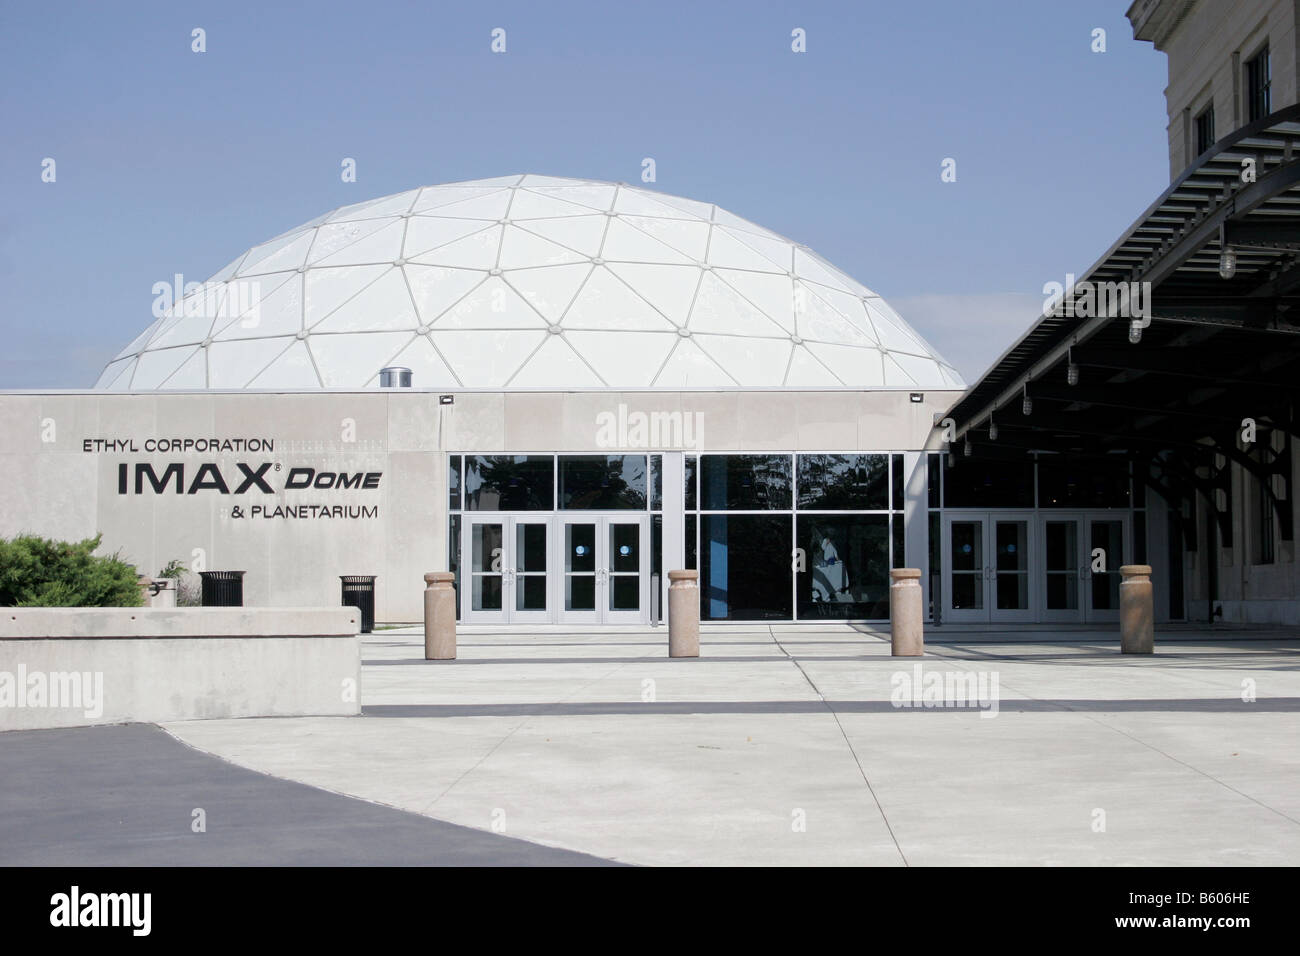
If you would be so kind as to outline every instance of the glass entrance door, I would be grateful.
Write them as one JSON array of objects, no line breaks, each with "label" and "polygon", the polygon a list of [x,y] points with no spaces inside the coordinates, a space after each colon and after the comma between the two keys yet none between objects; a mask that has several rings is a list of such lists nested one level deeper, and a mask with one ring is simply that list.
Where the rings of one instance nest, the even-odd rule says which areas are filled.
[{"label": "glass entrance door", "polygon": [[1087,568],[1082,562],[1080,535],[1080,519],[1076,517],[1044,516],[1042,521],[1043,586],[1044,590],[1043,621],[1082,621],[1082,609],[1081,594],[1087,582]]},{"label": "glass entrance door", "polygon": [[993,550],[992,561],[992,587],[990,617],[992,621],[1032,620],[1031,599],[1031,522],[1028,515],[1010,516],[993,515],[990,519],[993,529],[991,543]]},{"label": "glass entrance door", "polygon": [[945,617],[955,622],[966,621],[988,621],[986,590],[987,567],[985,563],[985,519],[979,516],[958,518],[945,516],[944,546],[946,551],[944,564],[948,569],[945,584]]},{"label": "glass entrance door", "polygon": [[465,578],[462,596],[462,620],[468,623],[509,623],[544,622],[550,619],[548,568],[550,555],[549,540],[549,519],[495,515],[490,517],[466,516],[462,526],[462,554],[468,556],[464,572]]},{"label": "glass entrance door", "polygon": [[944,518],[943,559],[946,570],[943,586],[945,619],[957,622],[987,622],[1032,620],[1031,524],[1030,515],[1018,513],[986,513],[982,514],[947,514]]},{"label": "glass entrance door", "polygon": [[644,517],[562,517],[563,530],[559,537],[563,551],[558,565],[563,574],[560,621],[571,623],[647,623],[649,601],[648,520]]},{"label": "glass entrance door", "polygon": [[1079,623],[1118,621],[1120,568],[1128,559],[1128,538],[1129,520],[1127,514],[1076,514],[1043,514],[1040,519],[1043,556],[1042,581],[1044,596],[1043,620]]},{"label": "glass entrance door", "polygon": [[603,602],[604,622],[637,624],[649,621],[649,602],[648,521],[644,518],[604,518],[604,563],[606,591]]},{"label": "glass entrance door", "polygon": [[1088,527],[1090,584],[1085,617],[1087,621],[1118,621],[1119,601],[1120,567],[1128,561],[1126,550],[1128,516],[1090,517],[1085,519]]}]

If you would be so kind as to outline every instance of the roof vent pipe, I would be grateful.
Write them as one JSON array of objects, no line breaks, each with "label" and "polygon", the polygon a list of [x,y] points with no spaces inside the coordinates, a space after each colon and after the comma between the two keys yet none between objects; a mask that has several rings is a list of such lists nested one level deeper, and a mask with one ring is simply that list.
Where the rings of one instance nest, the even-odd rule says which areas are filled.
[{"label": "roof vent pipe", "polygon": [[381,388],[410,388],[412,383],[412,373],[410,368],[402,367],[387,367],[380,370],[379,377],[379,384]]}]

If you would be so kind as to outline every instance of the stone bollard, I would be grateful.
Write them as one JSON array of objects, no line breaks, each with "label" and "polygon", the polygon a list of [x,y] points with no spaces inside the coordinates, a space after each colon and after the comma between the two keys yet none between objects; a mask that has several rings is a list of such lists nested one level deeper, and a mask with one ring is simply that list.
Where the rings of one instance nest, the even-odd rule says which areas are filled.
[{"label": "stone bollard", "polygon": [[456,592],[453,586],[455,575],[450,572],[434,572],[425,574],[426,587],[424,597],[425,660],[451,660],[456,658]]},{"label": "stone bollard", "polygon": [[924,656],[924,650],[922,589],[920,585],[921,570],[912,568],[897,568],[890,571],[891,581],[890,592],[891,656]]},{"label": "stone bollard", "polygon": [[698,584],[698,570],[670,570],[668,574],[670,585],[668,590],[669,658],[699,657],[699,616],[700,600]]},{"label": "stone bollard", "polygon": [[1152,568],[1148,565],[1126,565],[1120,567],[1121,581],[1119,588],[1121,644],[1121,652],[1125,654],[1152,654],[1154,650],[1153,588],[1150,579]]},{"label": "stone bollard", "polygon": [[152,588],[153,580],[151,577],[140,575],[137,579],[137,584],[141,591],[142,603],[142,607],[151,607],[153,603],[153,597]]}]

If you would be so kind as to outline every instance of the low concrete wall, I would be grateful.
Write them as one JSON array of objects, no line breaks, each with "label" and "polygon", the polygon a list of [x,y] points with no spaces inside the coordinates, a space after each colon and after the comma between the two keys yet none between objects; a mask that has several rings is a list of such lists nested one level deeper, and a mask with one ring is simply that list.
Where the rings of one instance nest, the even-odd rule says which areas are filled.
[{"label": "low concrete wall", "polygon": [[0,731],[116,723],[268,716],[355,715],[359,713],[360,653],[359,616],[353,608],[234,608],[170,609],[132,608],[0,608]]}]

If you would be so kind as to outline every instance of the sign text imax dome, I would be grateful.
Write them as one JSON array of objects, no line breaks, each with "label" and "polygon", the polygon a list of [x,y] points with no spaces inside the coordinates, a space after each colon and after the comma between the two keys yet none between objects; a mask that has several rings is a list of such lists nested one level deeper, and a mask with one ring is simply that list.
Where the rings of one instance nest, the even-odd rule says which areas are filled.
[{"label": "sign text imax dome", "polygon": [[116,390],[232,388],[302,389],[375,387],[383,366],[409,366],[417,387],[521,389],[542,388],[894,387],[962,388],[960,376],[879,297],[810,250],[711,204],[618,184],[528,174],[421,188],[337,209],[244,253],[159,318],[106,367],[95,387]]}]

